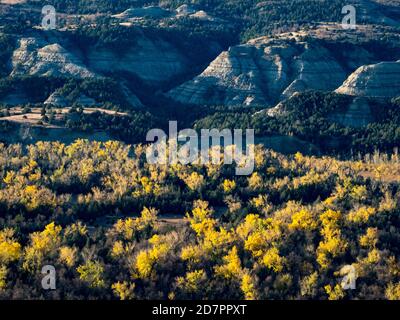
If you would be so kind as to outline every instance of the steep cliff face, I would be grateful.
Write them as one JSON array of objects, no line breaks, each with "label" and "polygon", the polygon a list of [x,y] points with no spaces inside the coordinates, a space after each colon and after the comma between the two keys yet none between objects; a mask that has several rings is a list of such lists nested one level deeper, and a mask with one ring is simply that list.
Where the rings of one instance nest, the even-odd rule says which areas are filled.
[{"label": "steep cliff face", "polygon": [[[195,62],[190,62],[183,52],[171,43],[157,36],[151,37],[138,33],[133,46],[127,47],[122,51],[111,46],[100,45],[95,43],[90,43],[83,49],[61,32],[45,34],[35,31],[16,39],[16,47],[7,63],[11,68],[9,76],[14,78],[22,76],[35,76],[58,77],[66,79],[73,78],[79,79],[94,78],[100,78],[111,75],[116,77],[117,82],[121,85],[123,94],[130,105],[135,108],[144,107],[133,91],[129,90],[126,82],[133,78],[129,75],[134,75],[135,81],[142,82],[147,85],[158,88],[183,74],[187,74]],[[18,96],[7,97],[0,102],[13,104],[17,102],[26,101],[25,97],[21,100]],[[214,43],[208,50],[217,50]],[[29,95],[26,99],[29,103]]]},{"label": "steep cliff face", "polygon": [[[234,46],[223,52],[199,75],[167,92],[167,96],[176,101],[186,104],[200,105],[247,106],[260,105],[270,107],[298,92],[309,90],[333,91],[338,88],[337,92],[346,94],[388,97],[398,94],[398,63],[394,65],[375,64],[386,59],[376,54],[377,50],[359,46],[357,41],[374,33],[368,27],[358,31],[355,35],[358,40],[348,40],[348,46],[337,47],[342,40],[332,40],[334,34],[342,34],[337,32],[338,26],[327,25],[323,27],[278,35],[274,38],[262,37],[251,40],[246,44]],[[177,82],[190,77],[202,66],[216,56],[221,49],[218,43],[210,40],[206,49],[202,51],[206,57],[201,62],[193,60],[193,56],[183,49],[188,43],[182,46],[166,37],[156,35],[139,30],[135,35],[131,46],[122,49],[91,42],[82,43],[78,46],[61,31],[46,34],[35,30],[17,39],[17,46],[10,63],[12,67],[11,76],[33,75],[81,78],[110,76],[117,78],[118,83],[137,82],[137,86],[125,85],[134,92],[128,92],[127,96],[132,96],[131,105],[140,107],[141,103],[135,96],[137,88],[150,88],[155,91],[173,87]],[[357,70],[362,64],[367,66]],[[330,45],[326,39],[330,39]]]},{"label": "steep cliff face", "polygon": [[400,61],[396,62],[382,62],[377,64],[362,66],[349,76],[347,80],[335,91],[338,93],[359,96],[364,96],[384,98],[396,97],[400,95]]},{"label": "steep cliff face", "polygon": [[174,89],[169,92],[168,96],[180,102],[198,105],[271,105],[283,98],[288,97],[295,92],[309,89],[326,90],[333,90],[347,77],[347,72],[328,50],[319,44],[300,41],[272,40],[265,38],[260,38],[249,43],[231,48],[217,57],[202,74]]},{"label": "steep cliff face", "polygon": [[160,39],[154,40],[144,36],[137,39],[135,47],[126,49],[123,53],[108,47],[90,46],[87,53],[67,51],[62,45],[64,39],[53,39],[49,41],[39,37],[28,37],[19,39],[17,48],[12,55],[12,68],[11,76],[28,75],[55,76],[75,77],[80,78],[100,76],[110,72],[125,72],[134,74],[142,80],[150,84],[156,84],[167,81],[174,77],[187,71],[189,64],[185,56],[169,43]]},{"label": "steep cliff face", "polygon": [[83,64],[81,60],[67,51],[59,43],[49,43],[39,38],[29,37],[27,38],[22,38],[18,40],[18,47],[14,52],[12,56],[12,68],[11,76],[25,75],[48,76],[56,76],[77,77],[81,78],[88,77],[93,77],[96,75],[87,69]]},{"label": "steep cliff face", "polygon": [[189,66],[189,63],[185,56],[169,43],[160,39],[154,40],[144,36],[136,39],[136,45],[128,49],[122,54],[116,50],[102,47],[94,47],[90,48],[87,55],[88,67],[98,73],[107,73],[111,71],[118,72],[126,72],[134,74],[142,80],[152,85],[156,85],[160,83],[165,82],[176,76],[185,72]]}]

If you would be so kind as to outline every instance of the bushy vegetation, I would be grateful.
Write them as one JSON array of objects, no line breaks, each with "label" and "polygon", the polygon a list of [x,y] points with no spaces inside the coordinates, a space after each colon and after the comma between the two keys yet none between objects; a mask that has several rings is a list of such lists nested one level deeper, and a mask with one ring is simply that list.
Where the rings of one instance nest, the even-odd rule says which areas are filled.
[{"label": "bushy vegetation", "polygon": [[104,131],[106,132],[115,139],[129,143],[141,143],[145,141],[147,132],[154,128],[161,128],[165,126],[159,119],[147,112],[135,111],[126,116],[107,114],[100,112],[96,112],[89,114],[83,113],[83,108],[79,107],[71,110],[71,112],[60,123],[69,129],[87,132],[96,131]]},{"label": "bushy vegetation", "polygon": [[56,89],[60,87],[65,83],[65,79],[50,77],[26,76],[19,77],[5,77],[0,79],[0,98],[3,98],[9,94],[16,91],[25,93],[30,98],[32,103],[36,103],[45,101],[51,93],[53,93]]},{"label": "bushy vegetation", "polygon": [[[121,12],[131,7],[141,7],[147,5],[161,5],[166,8],[174,10],[181,5],[186,4],[190,4],[194,5],[199,9],[204,10],[210,14],[226,20],[233,24],[236,30],[233,34],[238,34],[243,41],[262,35],[270,34],[274,32],[285,30],[292,30],[301,26],[309,26],[322,21],[341,22],[341,11],[343,6],[347,4],[344,0],[284,0],[276,1],[248,0],[244,1],[230,0],[198,0],[194,1],[178,0],[149,1],[139,0],[115,0],[111,2],[106,0],[81,0],[77,1],[71,0],[59,0],[54,5],[58,11],[74,14],[81,13],[85,14],[90,13],[102,13],[111,14]],[[30,4],[43,5],[43,1],[30,0]],[[206,25],[204,29],[209,29]],[[186,31],[190,32],[189,27]]]},{"label": "bushy vegetation", "polygon": [[82,95],[84,95],[94,100],[99,104],[107,108],[111,108],[123,110],[130,110],[132,108],[127,100],[127,96],[124,92],[122,87],[114,78],[100,78],[94,79],[91,78],[87,79],[68,79],[63,86],[57,92],[68,99],[74,101]]},{"label": "bushy vegetation", "polygon": [[[0,143],[0,299],[303,299],[400,299],[400,159],[397,149],[400,145],[400,100],[370,101],[373,121],[365,127],[348,127],[334,121],[332,114],[345,112],[354,98],[337,94],[311,91],[295,95],[282,103],[281,109],[273,118],[260,108],[192,107],[173,104],[160,94],[198,73],[222,50],[231,45],[262,35],[269,35],[324,21],[340,21],[344,0],[285,0],[277,1],[197,0],[191,2],[211,15],[224,20],[219,25],[187,18],[138,22],[141,27],[124,28],[108,15],[136,6],[159,5],[159,1],[131,0],[57,0],[54,4],[59,12],[74,14],[98,14],[90,23],[84,18],[64,33],[66,44],[71,43],[85,55],[88,49],[107,47],[122,55],[135,48],[140,37],[166,41],[182,52],[193,68],[155,89],[132,74],[109,73],[106,78],[76,79],[29,76],[8,78],[10,56],[15,46],[16,35],[26,34],[33,20],[30,11],[22,11],[21,16],[4,26],[0,39],[0,86],[0,98],[21,91],[29,97],[30,104],[13,108],[26,115],[34,105],[41,105],[43,131],[49,124],[74,131],[104,131],[119,141],[97,142],[78,140],[71,144],[43,141],[30,145]],[[177,119],[180,127],[232,129],[254,128],[257,136],[295,136],[316,146],[326,156],[284,155],[257,145],[255,156],[255,171],[249,176],[235,176],[235,164],[150,165],[146,160],[145,135],[152,128],[166,129],[169,119]],[[73,102],[83,94],[99,103],[98,107],[121,111],[125,113],[85,113],[83,106],[71,105],[68,113],[42,104],[54,91]],[[362,43],[363,47],[375,52],[377,60],[393,59],[398,50],[387,36],[386,41]],[[44,291],[41,286],[41,268],[46,265],[56,266],[57,290]],[[351,44],[325,43],[346,70],[346,57],[340,52],[348,50]],[[134,109],[127,102],[126,87],[136,94],[147,107],[146,111]],[[346,291],[340,283],[350,268],[355,270],[356,289]],[[15,122],[0,121],[1,137],[19,129]],[[174,9],[188,1],[162,0],[163,7]],[[0,112],[6,116],[10,114],[10,107],[2,106]],[[41,6],[45,2],[30,0],[30,4]]]},{"label": "bushy vegetation", "polygon": [[254,128],[257,136],[285,135],[294,136],[318,145],[322,151],[349,156],[352,151],[365,153],[377,150],[390,152],[396,147],[400,146],[400,109],[399,98],[391,101],[381,102],[372,100],[370,103],[373,120],[370,124],[360,127],[351,127],[340,124],[331,119],[332,114],[338,112],[345,112],[354,97],[313,91],[309,91],[297,95],[283,102],[280,113],[273,117],[267,115],[265,111],[254,115],[254,110],[239,109],[225,110],[218,109],[207,116],[195,121],[195,128]]},{"label": "bushy vegetation", "polygon": [[[250,176],[233,176],[233,166],[215,165],[161,166],[149,165],[144,159],[145,147],[133,147],[117,142],[98,143],[79,140],[68,146],[58,143],[39,142],[24,149],[19,145],[1,146],[0,191],[0,298],[15,298],[83,299],[88,298],[126,299],[399,299],[400,253],[397,244],[400,240],[399,200],[400,162],[398,154],[375,154],[351,161],[340,161],[327,157],[286,156],[257,147],[255,172]],[[40,284],[42,265],[55,265],[57,273],[57,290],[43,291]],[[340,270],[351,266],[357,271],[356,290],[342,290]]]},{"label": "bushy vegetation", "polygon": [[121,85],[114,78],[95,78],[79,79],[60,77],[34,76],[23,76],[17,77],[13,76],[0,79],[0,98],[4,98],[11,93],[22,92],[28,97],[31,104],[42,103],[55,91],[68,100],[72,102],[79,98],[81,95],[85,95],[100,104],[105,108],[111,108],[121,110],[131,110],[132,106],[129,103]]}]

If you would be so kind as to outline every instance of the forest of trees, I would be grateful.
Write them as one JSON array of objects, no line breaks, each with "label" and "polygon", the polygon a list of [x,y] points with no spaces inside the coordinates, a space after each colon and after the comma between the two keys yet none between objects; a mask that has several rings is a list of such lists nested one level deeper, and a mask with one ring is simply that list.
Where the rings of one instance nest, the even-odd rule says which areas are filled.
[{"label": "forest of trees", "polygon": [[2,77],[8,74],[9,68],[7,65],[6,61],[8,61],[11,55],[15,45],[15,40],[10,36],[6,34],[0,34],[0,77]]},{"label": "forest of trees", "polygon": [[[24,9],[17,18],[6,17],[0,33],[0,99],[22,91],[31,102],[13,106],[0,104],[0,117],[8,116],[17,109],[22,119],[34,107],[38,108],[36,122],[19,124],[15,121],[0,120],[0,300],[17,299],[170,299],[236,299],[259,300],[276,299],[323,300],[379,299],[400,300],[400,124],[400,98],[370,101],[372,121],[362,128],[343,125],[332,119],[332,114],[345,112],[355,98],[333,93],[310,91],[294,95],[281,103],[281,110],[274,118],[266,113],[266,106],[251,107],[193,106],[172,102],[162,93],[201,72],[218,53],[230,46],[256,37],[313,25],[319,21],[340,21],[344,0],[284,0],[271,2],[259,0],[196,0],[191,2],[212,16],[224,20],[218,25],[188,18],[142,21],[130,29],[109,16],[131,7],[159,5],[172,10],[189,1],[177,0],[58,0],[53,3],[58,11],[72,14],[95,14],[88,20],[78,18],[75,28],[48,32],[61,33],[66,44],[70,43],[84,55],[87,50],[108,47],[122,55],[128,50],[134,50],[140,36],[172,43],[194,66],[156,89],[133,74],[110,73],[98,78],[74,79],[66,77],[10,76],[10,58],[19,37],[45,33],[30,27],[38,24],[39,14]],[[146,160],[145,135],[152,128],[167,129],[168,120],[177,120],[180,128],[211,129],[254,128],[257,138],[276,136],[295,137],[318,147],[319,152],[314,154],[282,154],[260,145],[256,146],[254,172],[248,176],[235,176],[235,169],[238,164],[224,165],[222,159],[219,164],[151,165]],[[79,132],[103,131],[115,141],[102,142],[79,139],[70,144],[42,141],[32,144],[3,143],[5,136],[24,127],[37,126],[44,130],[58,129]],[[86,107],[71,103],[67,112],[43,103],[54,91],[72,103],[83,95],[96,101],[95,107],[122,112],[118,113],[84,112]],[[376,61],[397,55],[389,37],[379,42],[366,42],[358,45],[376,52]],[[55,266],[57,283],[55,290],[43,290],[41,269],[46,265]],[[344,64],[349,43],[324,43],[339,62]],[[147,107],[141,109],[129,105],[129,90]],[[342,286],[342,278],[350,275],[350,269],[355,288],[350,290]],[[45,1],[27,0],[40,9]]]},{"label": "forest of trees", "polygon": [[376,101],[372,100],[370,104],[373,120],[369,125],[358,127],[343,126],[330,118],[334,112],[345,112],[354,97],[315,91],[309,91],[297,95],[283,102],[281,113],[271,118],[263,111],[254,115],[257,109],[239,108],[227,109],[217,107],[210,110],[208,115],[199,116],[194,122],[195,128],[254,128],[257,136],[285,135],[295,136],[319,146],[323,153],[329,153],[348,156],[353,152],[359,152],[363,153],[372,152],[377,149],[386,152],[390,152],[396,147],[400,147],[400,98],[389,101]]},{"label": "forest of trees", "polygon": [[123,94],[123,90],[119,83],[114,78],[100,78],[94,79],[90,78],[86,79],[69,79],[65,77],[30,76],[19,76],[5,77],[0,79],[0,98],[4,98],[9,94],[15,92],[17,88],[22,91],[29,97],[32,104],[39,103],[45,101],[52,93],[56,91],[62,96],[69,100],[73,101],[83,94],[93,99],[98,103],[103,105],[106,108],[112,108],[116,110],[129,110],[132,108],[128,103],[126,95]]},{"label": "forest of trees", "polygon": [[[98,143],[78,140],[72,144],[41,142],[24,148],[20,145],[0,145],[0,299],[26,299],[30,298],[67,299],[103,298],[110,299],[400,299],[400,253],[398,245],[400,238],[400,159],[398,154],[370,154],[344,162],[328,157],[308,157],[298,153],[292,156],[285,156],[256,146],[255,172],[247,177],[234,176],[234,165],[187,165],[161,166],[149,165],[145,160],[145,146],[134,147],[117,142]],[[57,273],[57,289],[46,291],[40,287],[42,265],[53,265]],[[344,290],[340,284],[347,267],[356,269],[356,290]]]},{"label": "forest of trees", "polygon": [[79,107],[75,109],[73,107],[65,118],[63,125],[72,130],[76,130],[86,132],[91,132],[97,130],[105,131],[114,139],[128,143],[141,143],[145,141],[147,132],[151,129],[165,127],[160,121],[160,120],[147,112],[136,111],[128,116],[110,115],[99,112],[88,114],[83,113],[81,108]]},{"label": "forest of trees", "polygon": [[[311,0],[285,0],[275,1],[272,7],[268,2],[261,0],[248,0],[244,1],[230,0],[198,0],[194,1],[180,0],[165,0],[161,1],[155,0],[114,0],[111,2],[107,0],[59,0],[54,3],[57,11],[75,14],[102,13],[109,14],[119,13],[131,7],[140,7],[148,5],[161,5],[168,9],[174,10],[181,5],[190,3],[200,9],[204,10],[210,14],[226,20],[233,24],[237,30],[231,35],[237,35],[243,41],[262,35],[270,34],[279,30],[291,30],[303,26],[310,26],[316,21],[326,21],[341,22],[341,10],[347,3],[343,0],[323,0],[319,1]],[[38,0],[30,0],[29,3],[39,7],[43,5],[44,1]],[[189,28],[185,31],[191,32]],[[208,30],[207,26],[203,26]]]},{"label": "forest of trees", "polygon": [[[83,94],[102,102],[99,106],[104,109],[126,111],[126,115],[106,114],[99,112],[89,114],[83,112],[85,106],[73,105],[69,112],[59,120],[50,122],[73,130],[89,132],[94,131],[105,131],[114,139],[129,143],[144,143],[147,132],[153,128],[168,129],[168,119],[177,119],[180,128],[211,129],[240,129],[253,128],[257,137],[286,136],[293,136],[317,146],[321,154],[340,156],[348,159],[351,155],[371,153],[376,150],[389,153],[400,146],[400,98],[387,101],[371,100],[370,104],[373,120],[367,125],[358,127],[341,124],[332,118],[332,114],[346,112],[353,98],[349,96],[313,91],[301,93],[283,102],[280,113],[273,117],[267,115],[265,111],[257,112],[262,107],[201,107],[194,109],[189,106],[177,106],[154,94],[152,101],[158,100],[154,106],[146,109],[133,109],[124,99],[119,85],[113,79],[90,80],[59,80],[59,93],[72,100]],[[42,96],[47,96],[42,92],[48,90],[48,95],[58,83],[45,78],[29,77],[22,81],[21,85],[31,86],[32,90],[41,86],[45,89],[38,92]],[[3,134],[15,130],[15,124],[1,120],[0,124]],[[47,118],[59,112],[57,107],[47,106],[42,108]],[[0,97],[3,83],[4,92],[11,87],[13,80],[3,79],[0,83]],[[9,115],[10,106],[0,106],[0,117]],[[28,110],[35,105],[25,105],[23,110]]]}]

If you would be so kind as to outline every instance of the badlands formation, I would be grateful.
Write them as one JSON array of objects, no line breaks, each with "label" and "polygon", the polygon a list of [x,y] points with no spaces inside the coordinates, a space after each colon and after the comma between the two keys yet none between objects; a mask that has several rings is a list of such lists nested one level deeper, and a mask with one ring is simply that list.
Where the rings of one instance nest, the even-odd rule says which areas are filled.
[{"label": "badlands formation", "polygon": [[87,77],[92,77],[95,75],[84,67],[82,61],[65,50],[60,44],[56,43],[50,44],[41,39],[31,37],[27,38],[22,38],[18,40],[18,47],[14,52],[12,56],[12,69],[11,76],[25,75],[48,76],[64,76],[84,78]]},{"label": "badlands formation", "polygon": [[400,64],[395,62],[381,63],[371,66],[364,66],[378,61],[374,54],[357,45],[349,45],[349,50],[341,52],[339,57],[338,52],[333,50],[322,41],[309,41],[302,39],[271,39],[264,37],[250,41],[246,44],[233,47],[219,55],[200,75],[189,81],[184,83],[168,92],[168,96],[178,102],[196,105],[242,105],[247,106],[262,105],[271,106],[295,93],[310,90],[333,91],[340,87],[337,92],[358,95],[391,97],[399,95]]},{"label": "badlands formation", "polygon": [[[152,37],[143,33],[136,34],[134,44],[121,50],[106,45],[90,44],[82,51],[75,48],[61,33],[56,33],[51,37],[45,38],[39,33],[34,33],[18,38],[16,48],[11,56],[10,77],[30,75],[39,76],[53,76],[69,78],[84,78],[103,77],[112,74],[120,74],[123,84],[131,79],[123,77],[130,74],[156,91],[164,90],[162,85],[176,83],[178,84],[164,94],[173,101],[191,105],[254,106],[272,107],[296,93],[309,90],[332,91],[342,94],[371,97],[390,98],[400,95],[400,61],[400,50],[398,55],[394,54],[393,61],[385,61],[374,48],[364,47],[350,37],[363,38],[358,32],[368,35],[376,34],[379,39],[383,36],[378,32],[372,33],[368,26],[364,26],[350,35],[344,45],[345,39],[337,39],[333,45],[325,39],[335,39],[340,33],[337,25],[330,24],[309,30],[283,34],[273,37],[262,37],[251,40],[245,44],[234,46],[222,52],[216,43],[210,42],[204,53],[212,57],[218,56],[212,61],[206,60],[207,67],[199,74],[193,74],[194,62],[177,44],[158,37]],[[131,92],[126,87],[127,96],[132,96],[132,105],[141,107],[135,91]],[[393,43],[400,48],[399,41]],[[183,8],[183,12],[190,10]]]},{"label": "badlands formation", "polygon": [[32,75],[41,76],[59,76],[81,78],[98,76],[110,72],[123,72],[132,73],[145,82],[152,84],[157,84],[161,82],[165,82],[178,75],[185,72],[188,66],[188,61],[179,50],[169,43],[161,39],[151,39],[143,35],[137,38],[134,46],[123,53],[104,46],[90,46],[86,53],[67,50],[69,45],[56,37],[50,41],[38,36],[20,38],[17,42],[17,47],[12,56],[12,70],[10,76]]},{"label": "badlands formation", "polygon": [[400,96],[400,60],[396,62],[383,62],[376,64],[363,66],[358,69],[352,74],[348,78],[336,91],[337,93],[358,96],[365,96],[381,98],[388,98]]},{"label": "badlands formation", "polygon": [[192,80],[183,84],[169,92],[170,96],[180,102],[198,105],[270,105],[298,91],[303,91],[307,89],[334,90],[346,79],[346,72],[330,53],[321,45],[304,42],[295,42],[265,39],[259,41],[233,47],[222,53],[209,66],[203,73]]}]

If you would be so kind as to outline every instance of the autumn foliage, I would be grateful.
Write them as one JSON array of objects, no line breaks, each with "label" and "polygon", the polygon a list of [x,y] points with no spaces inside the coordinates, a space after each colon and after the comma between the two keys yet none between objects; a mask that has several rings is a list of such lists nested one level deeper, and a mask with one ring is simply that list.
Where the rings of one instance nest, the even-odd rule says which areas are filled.
[{"label": "autumn foliage", "polygon": [[[123,299],[400,299],[400,254],[398,248],[400,237],[400,160],[398,155],[374,155],[342,162],[329,157],[285,156],[256,146],[256,171],[249,177],[234,176],[234,166],[213,165],[159,166],[146,164],[143,146],[132,147],[118,142],[99,143],[78,140],[71,145],[43,142],[23,148],[19,145],[0,146],[0,298],[88,299],[92,298]],[[46,264],[55,265],[58,279],[56,291],[43,291],[40,285],[40,269]],[[341,284],[343,266],[353,266],[357,272],[356,290],[344,290]]]}]

